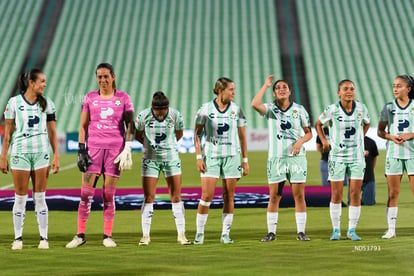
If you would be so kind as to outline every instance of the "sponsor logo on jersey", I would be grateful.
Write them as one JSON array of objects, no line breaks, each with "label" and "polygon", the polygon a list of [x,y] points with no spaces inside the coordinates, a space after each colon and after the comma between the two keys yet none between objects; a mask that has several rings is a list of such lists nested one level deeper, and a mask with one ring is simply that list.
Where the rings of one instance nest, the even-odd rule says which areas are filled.
[{"label": "sponsor logo on jersey", "polygon": [[40,120],[38,116],[34,115],[35,116],[31,116],[27,117],[29,118],[28,122],[28,126],[32,128],[32,126],[33,128],[35,124],[39,124]]},{"label": "sponsor logo on jersey", "polygon": [[107,119],[109,115],[110,116],[114,114],[114,110],[110,107],[101,107],[101,111],[100,115],[102,119]]}]

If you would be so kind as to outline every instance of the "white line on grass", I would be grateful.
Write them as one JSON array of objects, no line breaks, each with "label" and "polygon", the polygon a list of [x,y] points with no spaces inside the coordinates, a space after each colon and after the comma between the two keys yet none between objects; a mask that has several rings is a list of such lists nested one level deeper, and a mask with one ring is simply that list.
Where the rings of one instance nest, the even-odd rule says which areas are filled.
[{"label": "white line on grass", "polygon": [[[59,171],[63,171],[71,169],[77,166],[77,164],[75,163],[71,164],[70,164],[63,167],[61,167]],[[14,186],[14,183],[10,183],[12,184],[8,184],[4,186],[0,187],[0,190],[5,190],[10,188]]]}]

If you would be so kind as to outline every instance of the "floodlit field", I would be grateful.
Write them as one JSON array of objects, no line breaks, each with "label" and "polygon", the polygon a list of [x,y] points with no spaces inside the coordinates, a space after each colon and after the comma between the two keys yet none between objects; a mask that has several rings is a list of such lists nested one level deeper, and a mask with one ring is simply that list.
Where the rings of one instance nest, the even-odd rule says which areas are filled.
[{"label": "floodlit field", "polygon": [[[259,241],[266,232],[266,208],[236,209],[231,235],[235,242],[233,245],[222,245],[219,241],[221,230],[221,209],[211,209],[207,224],[205,245],[199,246],[181,246],[176,243],[176,230],[170,210],[155,210],[152,224],[151,243],[148,247],[139,247],[138,242],[141,235],[140,211],[118,211],[115,220],[113,236],[118,244],[118,248],[104,248],[102,244],[103,216],[101,211],[92,211],[87,229],[87,242],[84,246],[74,249],[65,249],[65,244],[71,240],[76,231],[77,212],[50,211],[49,224],[50,249],[45,251],[37,250],[38,238],[37,227],[33,211],[27,212],[24,233],[24,250],[15,253],[9,249],[13,238],[13,230],[11,212],[0,212],[0,262],[2,275],[22,275],[48,273],[52,275],[105,275],[109,274],[130,275],[270,275],[280,274],[323,275],[329,274],[344,275],[413,274],[412,262],[414,243],[414,220],[411,215],[414,204],[407,178],[404,177],[401,192],[397,228],[397,239],[386,241],[379,239],[386,228],[385,209],[387,188],[383,174],[383,165],[384,152],[381,152],[376,172],[377,180],[377,206],[363,206],[360,222],[357,231],[363,240],[359,242],[344,240],[333,242],[329,241],[331,226],[328,208],[308,208],[307,234],[312,238],[310,242],[296,241],[296,228],[293,208],[284,208],[280,210],[279,221],[276,241],[264,244]],[[249,156],[251,175],[242,179],[239,185],[266,185],[265,169],[266,153],[252,153]],[[80,175],[76,168],[63,170],[57,175],[51,176],[49,188],[78,187]],[[194,163],[195,155],[182,155],[183,163],[183,181],[185,186],[199,186],[199,179]],[[140,184],[139,176],[140,154],[135,154],[134,159],[134,171],[124,173],[119,182],[119,187],[135,187]],[[317,152],[308,152],[309,172],[309,185],[319,185],[319,156]],[[186,210],[187,237],[192,240],[195,233],[195,222],[196,210]],[[76,159],[76,155],[64,155],[61,162],[62,168],[68,168]],[[347,226],[348,210],[344,207],[342,218],[342,234],[344,237]],[[2,175],[0,179],[2,188],[11,182],[11,177]],[[160,185],[165,185],[165,181],[161,181]]]}]

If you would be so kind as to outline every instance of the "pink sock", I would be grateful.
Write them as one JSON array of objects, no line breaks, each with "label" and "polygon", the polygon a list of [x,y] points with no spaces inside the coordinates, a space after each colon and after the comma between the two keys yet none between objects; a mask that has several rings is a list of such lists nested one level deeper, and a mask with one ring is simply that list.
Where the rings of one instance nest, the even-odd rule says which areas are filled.
[{"label": "pink sock", "polygon": [[104,213],[104,235],[108,236],[112,236],[113,223],[115,214],[115,206],[114,197],[116,189],[115,187],[104,187],[103,190],[103,199],[104,207],[103,205]]},{"label": "pink sock", "polygon": [[85,233],[86,226],[90,212],[93,198],[95,192],[95,188],[83,185],[81,188],[81,197],[78,210],[78,229],[77,234],[80,234]]}]

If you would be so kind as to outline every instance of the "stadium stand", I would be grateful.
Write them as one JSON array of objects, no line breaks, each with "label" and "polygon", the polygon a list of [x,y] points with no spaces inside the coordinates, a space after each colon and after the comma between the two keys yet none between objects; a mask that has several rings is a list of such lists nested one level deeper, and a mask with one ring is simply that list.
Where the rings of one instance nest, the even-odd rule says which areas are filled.
[{"label": "stadium stand", "polygon": [[[24,62],[26,50],[29,44],[37,20],[37,16],[39,13],[42,5],[42,1],[0,1],[0,17],[1,15],[0,34],[1,39],[0,46],[0,64],[2,65],[0,68],[0,82],[3,86],[0,90],[0,109],[3,114],[10,94],[17,82],[17,77],[22,63]],[[4,117],[2,113],[0,117]]]},{"label": "stadium stand", "polygon": [[380,111],[385,103],[393,99],[392,84],[394,77],[401,74],[414,74],[412,63],[414,59],[412,48],[414,41],[413,31],[414,11],[411,0],[394,1],[360,0],[340,1],[320,0],[316,1],[296,0],[304,53],[309,90],[313,117],[317,118],[327,105],[337,100],[337,85],[340,80],[348,78],[355,82],[357,91],[357,98],[367,105],[372,119],[371,126],[377,126]]},{"label": "stadium stand", "polygon": [[[48,75],[48,93],[56,103],[59,121],[57,125],[59,132],[69,132],[78,131],[80,104],[85,93],[97,87],[94,72],[96,65],[101,62],[109,62],[114,65],[116,76],[117,86],[130,94],[137,112],[149,106],[153,92],[163,90],[169,96],[171,104],[183,113],[186,127],[193,128],[194,115],[201,104],[213,98],[212,89],[216,80],[223,75],[234,79],[236,86],[236,94],[235,101],[241,104],[249,120],[249,126],[263,128],[266,122],[253,113],[249,103],[268,74],[281,72],[280,67],[274,4],[272,0],[254,2],[247,0],[223,1],[219,0],[207,1],[178,0],[170,1],[128,1],[94,0],[88,1],[74,0],[65,2],[56,32],[44,70]],[[111,11],[108,15],[103,11]]]}]

